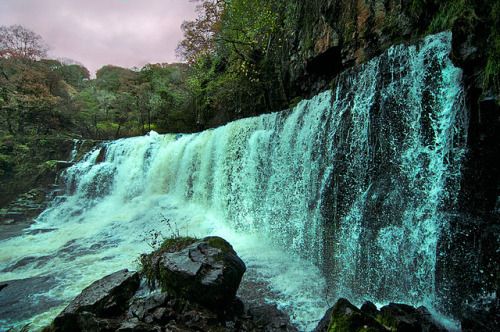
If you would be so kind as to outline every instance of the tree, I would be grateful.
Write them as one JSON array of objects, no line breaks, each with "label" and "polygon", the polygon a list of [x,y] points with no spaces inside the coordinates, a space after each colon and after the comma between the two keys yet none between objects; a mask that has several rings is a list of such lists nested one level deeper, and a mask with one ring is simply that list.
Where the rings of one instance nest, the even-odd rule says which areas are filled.
[{"label": "tree", "polygon": [[[177,55],[189,63],[194,63],[197,59],[199,57],[213,54],[216,48],[216,36],[220,29],[221,25],[221,19],[225,6],[225,1],[221,0],[205,0],[197,6],[198,18],[193,21],[186,21],[180,26],[184,33],[184,38],[179,44],[176,51]],[[197,2],[201,0],[189,0],[193,2]]]},{"label": "tree", "polygon": [[12,25],[10,26],[0,26],[0,58],[4,59],[11,58],[17,58],[29,60],[38,60],[46,56],[49,48],[42,40],[41,36],[21,25]]},{"label": "tree", "polygon": [[4,90],[0,106],[6,113],[6,119],[8,128],[11,134],[21,135],[28,134],[31,130],[37,133],[42,133],[46,134],[51,128],[52,122],[54,118],[53,109],[59,101],[60,98],[53,96],[47,83],[49,79],[46,72],[40,71],[28,66],[24,68],[18,69],[10,78],[7,82],[9,86]]},{"label": "tree", "polygon": [[111,65],[107,65],[102,67],[97,71],[96,76],[97,87],[114,93],[129,92],[128,90],[136,84],[137,73],[129,69]]},{"label": "tree", "polygon": [[66,82],[74,87],[81,89],[85,87],[85,83],[90,79],[90,74],[87,68],[81,65],[75,64],[69,65],[62,65],[55,70],[60,74],[61,78],[65,80]]}]

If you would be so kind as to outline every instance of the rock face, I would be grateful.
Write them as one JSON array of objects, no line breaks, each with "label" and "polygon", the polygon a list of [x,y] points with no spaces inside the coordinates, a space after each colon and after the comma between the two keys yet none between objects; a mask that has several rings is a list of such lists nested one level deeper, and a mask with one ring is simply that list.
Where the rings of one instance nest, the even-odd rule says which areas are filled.
[{"label": "rock face", "polygon": [[415,308],[409,305],[392,303],[383,307],[379,311],[373,303],[367,302],[359,309],[353,305],[347,300],[342,298],[331,308],[327,312],[313,332],[360,331],[397,331],[414,332],[428,331],[443,332],[447,330],[436,321],[425,307]]},{"label": "rock face", "polygon": [[397,41],[407,40],[419,31],[419,27],[423,26],[421,18],[411,9],[413,0],[361,0],[357,1],[335,0],[325,0],[318,2],[303,2],[301,11],[303,18],[295,39],[291,41],[290,50],[291,60],[289,64],[291,81],[297,84],[295,88],[300,94],[309,95],[328,88],[332,78],[342,71],[353,66],[364,62],[378,55]]},{"label": "rock face", "polygon": [[46,197],[50,190],[46,188],[35,188],[26,193],[19,195],[16,200],[10,202],[7,206],[0,210],[0,223],[8,225],[11,224],[16,224],[25,222],[29,219],[33,219],[39,215],[46,207]]},{"label": "rock face", "polygon": [[479,331],[500,331],[500,301],[497,299],[488,298],[490,299],[480,299],[472,302],[465,307],[464,314],[461,323],[462,331],[468,332]]},{"label": "rock face", "polygon": [[208,237],[193,244],[178,252],[161,254],[159,265],[159,272],[161,276],[160,284],[165,289],[184,298],[197,301],[208,306],[223,306],[232,300],[235,296],[243,275],[246,269],[244,262],[237,256],[230,244],[220,237]]},{"label": "rock face", "polygon": [[[115,316],[120,313],[126,308],[128,300],[133,296],[139,287],[140,281],[138,273],[125,270],[121,270],[105,277],[95,282],[83,290],[81,294],[77,297],[54,320],[54,326],[56,331],[82,331],[89,330],[89,325],[97,324],[95,317],[99,317],[106,318]],[[88,322],[92,319],[92,323]]]}]

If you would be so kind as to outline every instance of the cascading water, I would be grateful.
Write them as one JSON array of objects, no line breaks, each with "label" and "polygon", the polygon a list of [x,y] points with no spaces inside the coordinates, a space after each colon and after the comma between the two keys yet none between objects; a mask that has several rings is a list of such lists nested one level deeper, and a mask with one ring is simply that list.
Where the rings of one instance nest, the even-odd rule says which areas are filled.
[{"label": "cascading water", "polygon": [[[150,250],[143,236],[150,230],[171,231],[170,226],[180,233],[195,236],[220,235],[231,242],[248,267],[248,279],[265,281],[271,291],[268,300],[276,302],[302,330],[312,329],[327,307],[326,294],[332,298],[347,297],[355,302],[367,299],[377,302],[400,301],[412,304],[434,301],[434,271],[438,235],[458,190],[461,161],[464,155],[467,125],[460,71],[448,59],[451,35],[443,33],[428,37],[419,45],[393,47],[381,56],[341,75],[332,89],[287,111],[236,121],[219,128],[192,135],[159,135],[153,132],[145,136],[110,142],[89,153],[83,161],[68,169],[62,177],[66,190],[24,235],[1,242],[0,268],[2,280],[50,275],[51,286],[37,296],[51,299],[52,309],[35,317],[16,317],[4,324],[27,318],[43,325],[87,285],[98,278],[122,268],[136,268],[134,261],[139,253]],[[98,156],[105,152],[104,161]],[[170,225],[161,221],[169,218]]]}]

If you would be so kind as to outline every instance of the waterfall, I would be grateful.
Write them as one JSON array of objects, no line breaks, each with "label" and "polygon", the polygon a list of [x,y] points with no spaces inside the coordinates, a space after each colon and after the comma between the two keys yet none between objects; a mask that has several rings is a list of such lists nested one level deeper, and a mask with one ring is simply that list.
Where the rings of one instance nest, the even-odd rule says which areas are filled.
[{"label": "waterfall", "polygon": [[331,90],[301,102],[293,109],[236,121],[215,129],[188,135],[159,135],[153,132],[148,135],[105,143],[86,155],[84,160],[68,169],[61,178],[66,194],[56,199],[24,236],[1,242],[0,266],[2,280],[51,275],[59,282],[42,295],[62,301],[44,313],[38,313],[37,320],[43,322],[52,317],[75,295],[94,280],[124,267],[136,268],[134,261],[139,253],[150,250],[145,239],[149,231],[174,232],[195,236],[220,235],[229,240],[249,267],[249,277],[265,281],[273,291],[273,297],[268,299],[290,314],[293,321],[302,329],[311,329],[329,305],[324,298],[347,297],[355,303],[366,299],[378,302],[399,301],[411,304],[435,302],[434,273],[438,235],[452,210],[459,189],[460,169],[465,152],[467,121],[461,73],[449,60],[451,33],[442,33],[425,38],[420,44],[394,46],[379,57],[341,74],[334,83]]}]

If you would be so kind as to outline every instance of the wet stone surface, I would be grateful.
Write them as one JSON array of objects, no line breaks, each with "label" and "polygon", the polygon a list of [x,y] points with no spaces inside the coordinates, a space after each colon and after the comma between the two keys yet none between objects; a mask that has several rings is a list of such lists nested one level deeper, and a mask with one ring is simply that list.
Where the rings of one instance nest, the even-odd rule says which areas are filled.
[{"label": "wet stone surface", "polygon": [[56,278],[49,276],[37,277],[0,282],[0,325],[5,326],[21,320],[26,319],[42,313],[54,307],[61,305],[63,301],[53,299],[43,294],[47,293],[51,289],[58,285]]}]

